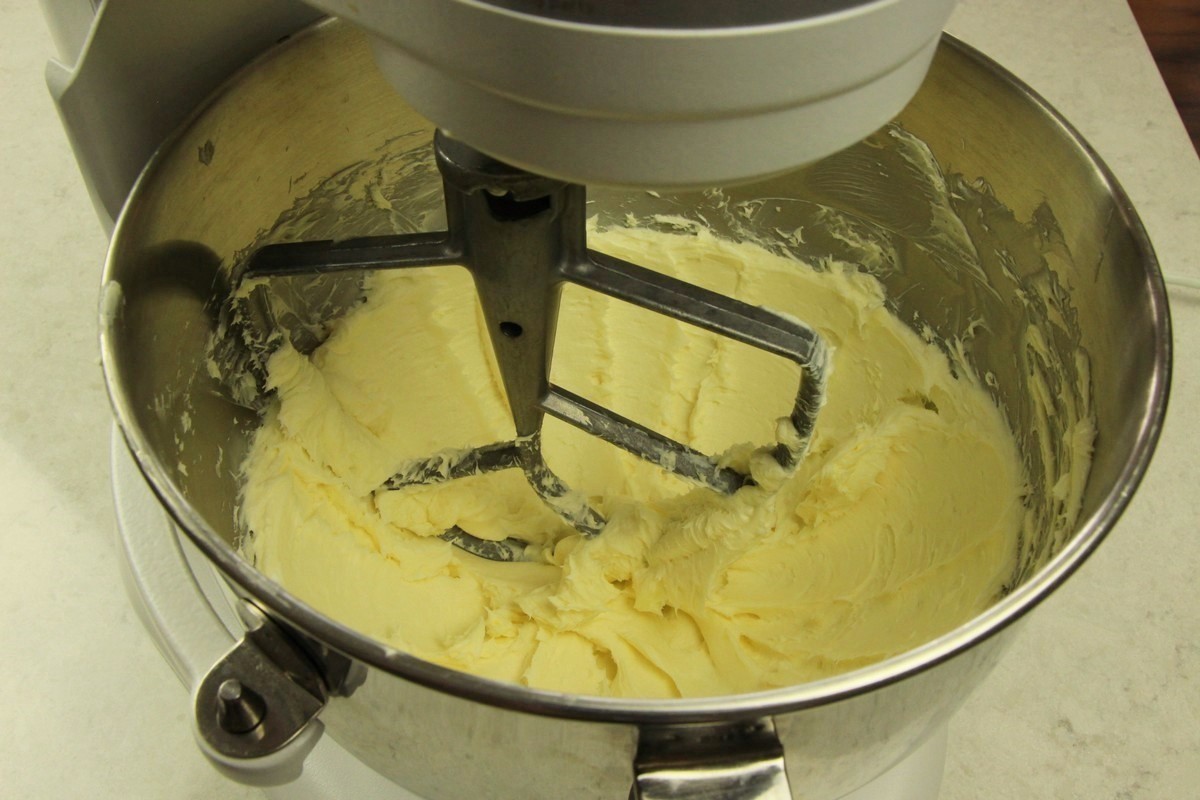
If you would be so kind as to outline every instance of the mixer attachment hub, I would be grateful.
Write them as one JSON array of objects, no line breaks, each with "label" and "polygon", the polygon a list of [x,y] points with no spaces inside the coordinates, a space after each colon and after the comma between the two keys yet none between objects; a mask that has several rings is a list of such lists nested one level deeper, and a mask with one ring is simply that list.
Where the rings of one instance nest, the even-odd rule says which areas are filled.
[{"label": "mixer attachment hub", "polygon": [[[732,494],[752,479],[703,453],[550,383],[550,367],[561,287],[572,283],[784,357],[803,367],[803,374],[786,430],[771,452],[781,467],[792,471],[805,454],[824,395],[828,350],[817,332],[794,319],[588,249],[586,241],[586,199],[584,187],[525,172],[484,155],[438,131],[433,142],[445,193],[447,231],[346,240],[274,244],[253,253],[240,279],[360,270],[457,265],[467,268],[473,276],[516,431],[516,438],[470,450],[448,451],[404,464],[380,490],[397,490],[508,469],[520,469],[535,492],[560,517],[586,537],[600,533],[606,519],[548,469],[541,452],[541,427],[546,413],[659,466],[720,493]],[[516,537],[497,542],[482,539],[454,526],[442,537],[467,551],[492,560],[509,561],[526,559],[527,543]]]}]

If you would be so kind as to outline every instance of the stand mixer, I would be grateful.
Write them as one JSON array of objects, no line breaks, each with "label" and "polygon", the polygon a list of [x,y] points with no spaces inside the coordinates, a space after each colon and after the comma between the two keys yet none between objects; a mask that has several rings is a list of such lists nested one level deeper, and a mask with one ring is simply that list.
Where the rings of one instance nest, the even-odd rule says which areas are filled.
[{"label": "stand mixer", "polygon": [[[443,130],[438,145],[445,175],[457,167],[484,165],[518,181],[582,182],[627,186],[682,187],[746,180],[788,169],[855,141],[891,117],[915,90],[929,64],[948,3],[827,3],[807,20],[789,22],[785,4],[758,4],[740,20],[721,19],[717,4],[671,18],[667,5],[650,12],[627,7],[627,19],[602,15],[580,21],[584,6],[530,13],[519,4],[455,3],[438,4],[329,4],[325,7],[371,32],[377,64],[414,107]],[[713,749],[707,726],[722,715],[702,703],[673,709],[655,707],[617,711],[615,721],[639,726],[636,792],[643,797],[684,797],[673,788],[681,754]],[[803,454],[804,434],[819,406],[824,356],[820,341],[802,324],[773,315],[758,319],[747,308],[728,308],[736,323],[707,323],[716,331],[767,344],[802,366],[803,372],[791,431],[783,431],[780,466],[792,465]],[[116,124],[87,126],[105,117],[102,103],[82,104],[76,76],[60,77],[57,95],[101,214],[119,207],[134,175],[115,158],[89,170],[89,155],[117,145]],[[220,708],[215,727],[201,723],[201,744],[217,764],[237,772],[240,757],[219,746],[242,733],[259,701],[224,678],[235,660],[224,659],[197,688],[197,709]],[[774,724],[717,725],[721,740],[747,745],[748,758],[733,769],[758,781],[753,797],[791,797]],[[331,244],[283,244],[260,249],[251,259],[243,280],[295,270],[362,267],[363,241]],[[507,386],[514,421],[524,412],[554,413],[555,397],[575,402],[561,413],[596,429],[625,423],[547,386],[544,365],[535,360],[536,391],[520,394]],[[465,195],[507,215],[556,192],[497,191],[492,173]],[[499,362],[501,344],[547,328],[538,317],[553,317],[548,303],[528,322],[503,312],[491,315]],[[407,241],[422,263],[445,263],[457,235],[452,212],[448,234]],[[583,701],[567,712],[542,699],[517,698],[497,705],[558,718],[602,713]],[[256,35],[278,38],[313,17],[308,8],[281,6]],[[537,473],[533,450],[501,444],[477,457]],[[351,670],[324,674],[318,693],[371,695]],[[200,549],[237,583],[247,587],[260,580],[199,537]],[[643,438],[629,449],[679,455],[682,445],[653,441],[652,432],[625,427],[614,439]],[[464,531],[446,531],[461,546],[499,559],[523,556],[523,544],[511,540],[489,554]],[[249,613],[240,624],[251,627],[259,652],[272,653],[276,626]],[[300,627],[357,659],[363,653],[324,623]],[[566,263],[591,265],[575,227],[554,240],[543,231],[535,242],[567,241],[575,256]],[[814,76],[799,92],[790,81],[746,81],[747,71]],[[308,753],[318,721],[308,716],[308,727],[279,752]],[[576,529],[598,531],[603,523],[577,507],[563,514]],[[709,470],[701,481],[734,490],[746,477]],[[594,53],[599,61],[558,75],[547,64],[572,65],[578,52]],[[423,686],[442,687],[445,677],[418,667],[407,675]],[[174,510],[173,494],[135,448],[139,463]],[[821,37],[832,44],[823,50],[796,47],[798,35]],[[494,690],[470,684],[459,697],[493,700]],[[585,278],[588,271],[555,264],[557,277]],[[649,86],[630,93],[624,64]],[[765,323],[776,331],[759,337],[745,333],[748,323]],[[298,662],[326,657],[302,643]],[[203,38],[204,27],[174,34],[185,42]],[[530,276],[506,276],[510,297],[521,297],[514,283]],[[544,336],[531,338],[543,359],[550,355]],[[788,348],[770,344],[782,331],[796,343]],[[198,521],[172,511],[182,528],[192,529]],[[693,452],[703,473],[713,460]],[[644,292],[621,298],[649,305]],[[989,660],[980,646],[972,670]],[[382,261],[404,262],[392,249]],[[805,67],[780,60],[788,56],[802,59]],[[918,741],[937,744],[938,736],[920,736]],[[760,717],[746,706],[737,715]],[[762,93],[759,82],[780,91]],[[784,137],[784,128],[804,134]]]}]

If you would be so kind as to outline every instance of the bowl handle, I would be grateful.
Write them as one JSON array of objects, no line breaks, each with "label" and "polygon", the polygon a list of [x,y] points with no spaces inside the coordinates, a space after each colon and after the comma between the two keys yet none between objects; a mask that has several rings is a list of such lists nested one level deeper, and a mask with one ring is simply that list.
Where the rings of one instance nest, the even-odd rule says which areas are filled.
[{"label": "bowl handle", "polygon": [[727,800],[793,800],[784,763],[783,749],[770,718],[740,724],[647,726],[640,729],[637,753],[634,764],[635,778],[630,800],[704,800],[712,797]]}]

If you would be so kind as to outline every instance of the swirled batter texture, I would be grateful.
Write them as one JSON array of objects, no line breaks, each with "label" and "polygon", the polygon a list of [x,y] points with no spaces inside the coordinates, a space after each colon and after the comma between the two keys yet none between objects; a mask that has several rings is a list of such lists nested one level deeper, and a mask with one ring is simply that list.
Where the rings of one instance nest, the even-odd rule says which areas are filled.
[{"label": "swirled batter texture", "polygon": [[[610,518],[602,535],[586,541],[545,509],[515,470],[404,491],[376,492],[405,460],[511,438],[512,426],[468,274],[454,267],[373,275],[367,298],[311,356],[284,346],[270,361],[270,381],[277,394],[247,458],[242,513],[249,533],[243,547],[263,572],[334,619],[420,658],[486,677],[564,692],[635,697],[704,696],[752,691],[800,683],[861,667],[918,646],[969,620],[994,602],[1015,565],[1023,479],[1014,439],[991,399],[969,373],[888,313],[877,281],[836,264],[817,271],[748,243],[724,241],[701,229],[679,234],[617,228],[591,236],[592,247],[804,320],[819,330],[834,349],[827,396],[808,457],[790,477],[756,467],[761,483],[724,498],[551,420],[544,431],[549,465]],[[796,393],[799,369],[781,359],[582,290],[566,291],[561,312],[552,380],[677,439],[737,461],[770,440]],[[535,543],[533,563],[504,564],[481,560],[437,538],[452,524],[485,538],[521,537]]]}]

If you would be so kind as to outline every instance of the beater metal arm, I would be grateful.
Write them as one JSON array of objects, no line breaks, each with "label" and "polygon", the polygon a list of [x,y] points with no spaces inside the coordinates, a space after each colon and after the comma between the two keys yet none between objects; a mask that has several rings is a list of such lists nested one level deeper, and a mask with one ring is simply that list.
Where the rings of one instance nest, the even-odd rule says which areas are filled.
[{"label": "beater metal arm", "polygon": [[[586,193],[582,186],[532,174],[490,158],[438,132],[433,141],[445,192],[447,227],[445,232],[273,245],[260,249],[249,261],[242,279],[352,270],[461,265],[472,273],[514,422],[516,438],[470,450],[451,450],[401,465],[382,490],[427,485],[510,468],[521,468],[534,491],[561,517],[587,537],[601,532],[606,520],[550,470],[541,456],[541,427],[547,413],[657,465],[721,493],[729,494],[751,482],[750,476],[549,382],[561,287],[567,281],[660,314],[666,315],[794,361],[804,372],[789,421],[772,453],[782,468],[792,470],[804,456],[824,394],[827,351],[821,336],[799,321],[590,250],[586,246]],[[519,538],[490,543],[454,526],[442,537],[477,555],[496,560],[519,560],[526,544]]]}]

